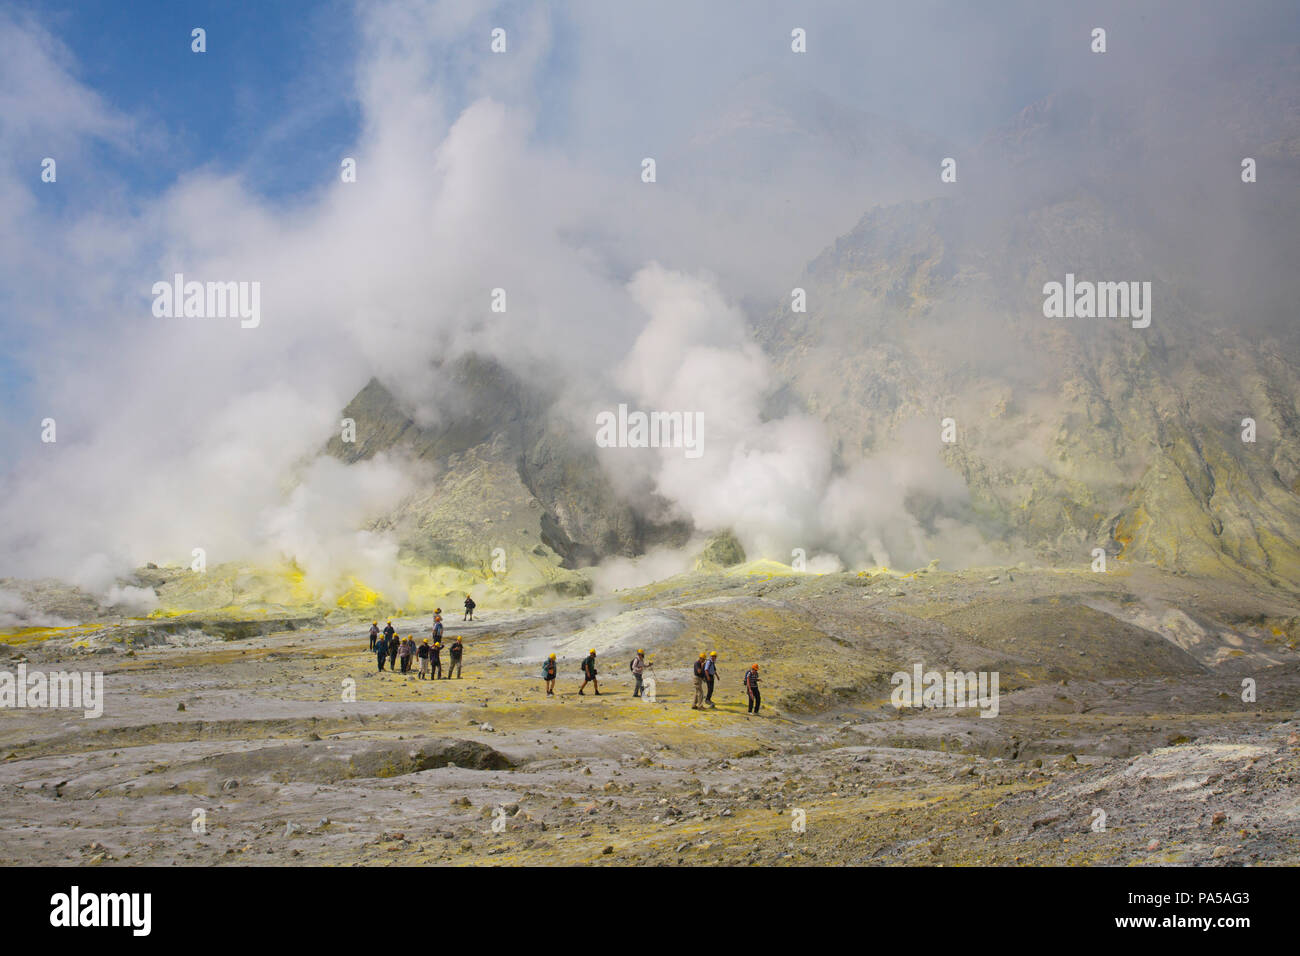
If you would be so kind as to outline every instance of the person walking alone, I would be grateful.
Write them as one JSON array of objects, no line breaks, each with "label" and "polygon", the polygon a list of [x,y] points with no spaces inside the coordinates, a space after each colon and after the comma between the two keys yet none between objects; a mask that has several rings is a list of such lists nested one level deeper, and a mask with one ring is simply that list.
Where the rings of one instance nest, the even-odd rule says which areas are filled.
[{"label": "person walking alone", "polygon": [[378,637],[380,633],[377,622],[373,622],[369,632],[369,647],[371,652],[375,652]]},{"label": "person walking alone", "polygon": [[653,668],[653,664],[648,664],[645,660],[645,654],[644,649],[638,649],[635,656],[630,663],[630,669],[635,679],[635,686],[632,696],[639,698],[643,696],[643,679],[644,671],[648,668]]},{"label": "person walking alone", "polygon": [[545,684],[546,696],[553,696],[554,692],[554,686],[557,674],[557,669],[556,654],[552,652],[543,664],[542,673]]},{"label": "person walking alone", "polygon": [[744,681],[748,697],[748,712],[757,716],[761,703],[761,696],[759,690],[759,665],[755,663],[745,672]]},{"label": "person walking alone", "polygon": [[596,658],[596,651],[594,648],[589,650],[589,655],[582,662],[581,667],[584,679],[583,683],[579,691],[579,695],[584,695],[585,688],[588,683],[592,683],[595,689],[595,695],[600,696],[597,679]]},{"label": "person walking alone", "polygon": [[464,603],[465,612],[464,621],[473,621],[473,615],[476,605],[471,596],[467,593]]}]

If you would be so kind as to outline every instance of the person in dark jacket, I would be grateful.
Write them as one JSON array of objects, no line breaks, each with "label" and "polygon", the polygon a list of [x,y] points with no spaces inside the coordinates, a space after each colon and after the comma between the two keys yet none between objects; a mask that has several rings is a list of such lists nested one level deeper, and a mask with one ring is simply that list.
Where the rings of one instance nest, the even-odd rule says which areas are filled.
[{"label": "person in dark jacket", "polygon": [[545,684],[546,696],[553,696],[554,692],[554,685],[557,674],[557,670],[556,653],[551,653],[546,661],[543,662],[542,670],[542,674]]},{"label": "person in dark jacket", "polygon": [[464,601],[465,613],[464,620],[471,621],[473,620],[473,614],[476,604],[468,593]]},{"label": "person in dark jacket", "polygon": [[375,651],[378,637],[380,633],[377,622],[373,622],[369,632],[369,647],[371,652]]},{"label": "person in dark jacket", "polygon": [[442,679],[442,666],[440,657],[443,645],[439,642],[435,642],[432,646],[430,652],[431,669],[430,680]]},{"label": "person in dark jacket", "polygon": [[384,667],[385,661],[388,655],[388,637],[383,637],[376,643],[376,649],[378,660],[378,669],[380,672],[384,671]]},{"label": "person in dark jacket", "polygon": [[707,691],[704,702],[709,709],[716,709],[716,705],[712,704],[712,695],[714,691],[715,681],[719,675],[716,667],[717,651],[711,651],[705,663],[705,669],[704,677],[707,687]]},{"label": "person in dark jacket", "polygon": [[429,639],[426,637],[417,649],[417,654],[419,658],[419,668],[418,679],[424,679],[428,673],[430,651],[431,649]]},{"label": "person in dark jacket", "polygon": [[461,637],[456,636],[449,648],[450,655],[447,673],[447,679],[451,679],[454,670],[457,679],[461,679],[461,664],[463,652],[463,645]]},{"label": "person in dark jacket", "polygon": [[759,690],[759,664],[752,664],[750,670],[745,672],[744,681],[748,696],[748,713],[758,715],[761,703],[761,696]]},{"label": "person in dark jacket", "polygon": [[588,682],[592,683],[595,689],[595,695],[600,696],[597,679],[596,658],[596,651],[594,648],[589,650],[589,655],[583,659],[581,666],[582,672],[584,676],[584,681],[579,691],[579,695],[584,695],[584,691]]},{"label": "person in dark jacket", "polygon": [[389,667],[390,671],[395,670],[397,666],[396,662],[400,649],[401,642],[395,633],[388,637],[389,659]]},{"label": "person in dark jacket", "polygon": [[391,620],[388,620],[382,633],[390,642],[395,635],[396,631],[392,625]]}]

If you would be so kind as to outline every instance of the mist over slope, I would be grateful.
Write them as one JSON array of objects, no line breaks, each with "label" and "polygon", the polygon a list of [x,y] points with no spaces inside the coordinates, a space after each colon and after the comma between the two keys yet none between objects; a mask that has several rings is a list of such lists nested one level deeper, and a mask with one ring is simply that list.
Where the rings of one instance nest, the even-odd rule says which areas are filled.
[{"label": "mist over slope", "polygon": [[[971,496],[970,526],[993,527],[1064,565],[1087,563],[1098,545],[1114,556],[1196,573],[1255,574],[1293,587],[1300,579],[1300,552],[1294,543],[1300,512],[1300,449],[1296,427],[1300,342],[1294,326],[1297,276],[1283,264],[1300,252],[1294,225],[1300,212],[1300,160],[1273,148],[1266,195],[1239,180],[1239,156],[1172,164],[1168,157],[1189,155],[1184,115],[1149,122],[1157,107],[1136,98],[1119,114],[1105,112],[1090,97],[1067,94],[1034,105],[988,138],[976,157],[981,183],[969,192],[954,183],[954,197],[874,210],[807,268],[808,315],[774,312],[758,323],[758,336],[792,385],[793,400],[828,424],[845,467],[938,448]],[[1277,94],[1297,86],[1295,49],[1256,67],[1233,96],[1219,90],[1244,138],[1253,143],[1292,142],[1300,128],[1296,103]],[[1126,318],[1044,318],[1044,285],[1068,274],[1082,281],[1150,281],[1153,290],[1151,326],[1137,329]],[[958,516],[919,481],[907,509],[933,523]],[[956,441],[939,445],[942,419],[953,418]],[[1255,422],[1255,441],[1242,441],[1247,417]]]}]

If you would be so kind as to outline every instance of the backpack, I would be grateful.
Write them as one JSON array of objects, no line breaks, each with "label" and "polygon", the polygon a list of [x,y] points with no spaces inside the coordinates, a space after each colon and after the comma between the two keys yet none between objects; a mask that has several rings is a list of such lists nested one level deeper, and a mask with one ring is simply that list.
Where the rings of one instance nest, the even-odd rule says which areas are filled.
[{"label": "backpack", "polygon": [[701,661],[697,660],[694,665],[694,677],[704,677],[704,666]]},{"label": "backpack", "polygon": [[629,668],[632,673],[636,673],[635,672],[636,657],[629,661]]}]

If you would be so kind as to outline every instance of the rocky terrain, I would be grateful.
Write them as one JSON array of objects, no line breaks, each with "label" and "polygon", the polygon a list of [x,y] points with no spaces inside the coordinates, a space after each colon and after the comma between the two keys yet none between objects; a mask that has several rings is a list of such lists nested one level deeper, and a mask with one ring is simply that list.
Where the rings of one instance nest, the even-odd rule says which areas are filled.
[{"label": "rocky terrain", "polygon": [[[767,561],[675,577],[649,587],[524,609],[483,607],[475,623],[448,622],[467,644],[463,680],[432,682],[376,670],[364,636],[369,620],[263,618],[240,627],[194,615],[151,621],[110,621],[14,634],[2,649],[7,668],[103,672],[106,702],[98,720],[64,710],[12,710],[0,726],[0,861],[30,864],[774,864],[1295,864],[1300,862],[1300,625],[1294,602],[1282,594],[1141,568],[1103,574],[1014,567],[809,575]],[[996,717],[961,708],[894,708],[890,675],[924,669],[998,672],[1001,683]],[[716,711],[692,711],[689,663],[701,649],[720,652]],[[641,646],[655,665],[654,701],[631,698],[627,660]],[[759,661],[765,705],[760,717],[747,716],[739,673]],[[578,659],[595,647],[604,694],[579,697]],[[551,649],[560,657],[557,697],[545,697],[537,669]],[[425,634],[428,619],[396,619],[401,633]]]},{"label": "rocky terrain", "polygon": [[[100,718],[67,709],[7,708],[0,724],[0,862],[44,865],[555,864],[1295,865],[1300,862],[1300,368],[1296,223],[1300,218],[1300,54],[1290,46],[1134,89],[1061,92],[1032,103],[969,149],[760,77],[721,103],[664,169],[736,176],[700,208],[822,251],[789,274],[757,259],[736,303],[709,295],[683,313],[694,323],[734,317],[737,337],[669,340],[664,378],[686,348],[710,357],[692,367],[734,432],[718,442],[716,485],[597,454],[588,407],[618,405],[640,377],[613,373],[656,328],[654,311],[617,317],[632,350],[577,369],[463,349],[369,381],[340,411],[346,428],[274,482],[288,499],[322,459],[336,473],[380,459],[410,481],[335,538],[315,534],[329,485],[294,534],[223,552],[202,573],[132,550],[129,565],[158,560],[114,581],[0,580],[0,676],[18,670],[102,672],[107,697]],[[376,616],[422,638],[438,605],[467,644],[463,680],[433,682],[377,670],[364,634]],[[1065,279],[1151,284],[1151,325],[1045,317],[1043,285]],[[996,707],[895,705],[895,678],[915,671],[998,676]],[[716,710],[692,710],[690,663],[707,649],[720,653]],[[642,646],[654,664],[654,699],[632,699],[628,659]],[[604,694],[578,696],[578,660],[596,648]],[[765,709],[747,715],[740,674],[760,663]],[[539,664],[553,650],[560,661],[558,696],[544,695]],[[600,268],[636,283],[641,267],[614,250]],[[473,591],[480,619],[460,624],[461,599]],[[358,567],[346,560],[375,543],[380,558]],[[957,179],[939,183],[940,162],[952,151]],[[1241,180],[1242,157],[1258,160],[1258,181]]]}]

